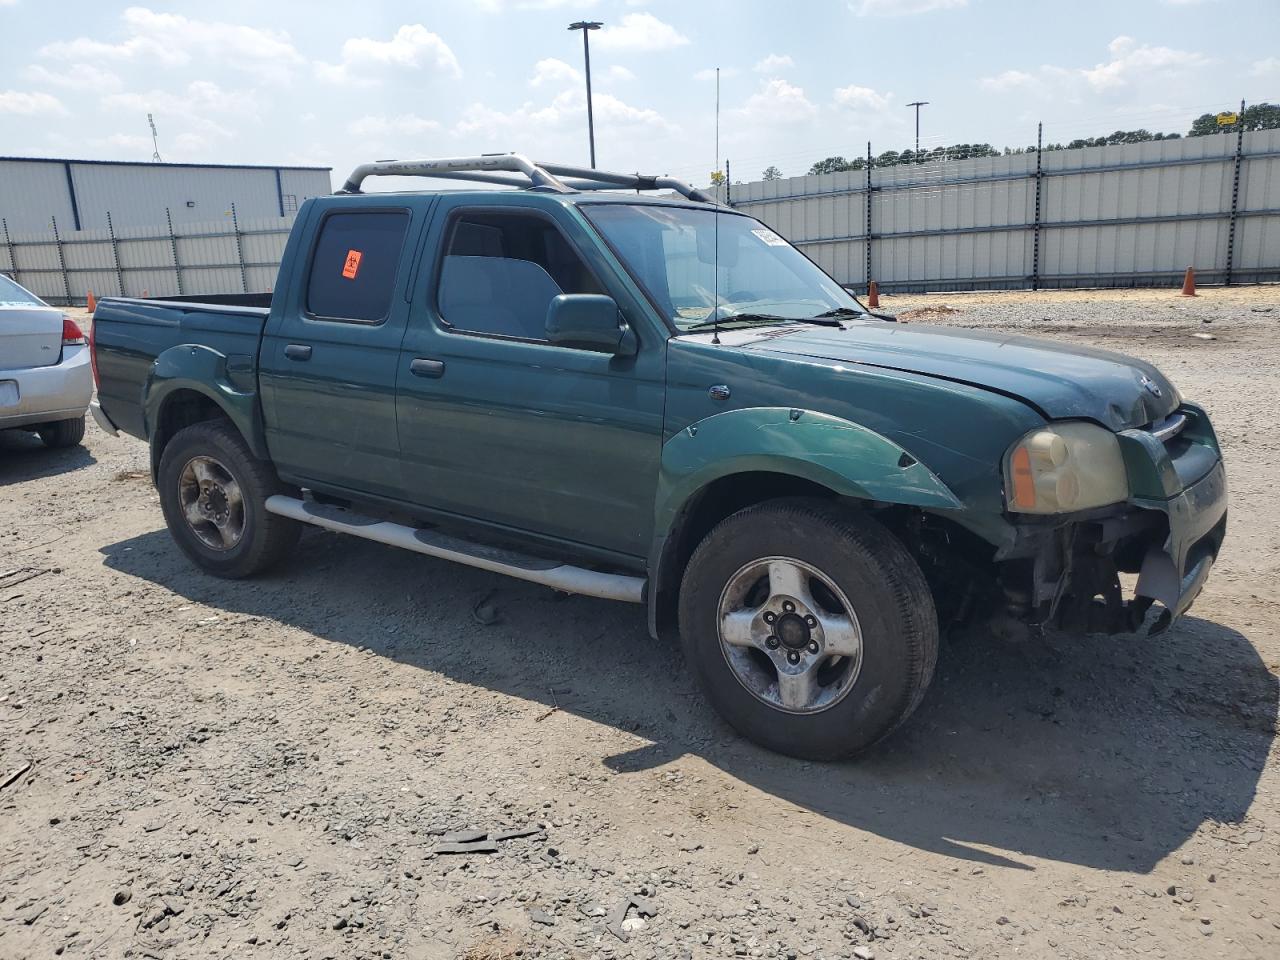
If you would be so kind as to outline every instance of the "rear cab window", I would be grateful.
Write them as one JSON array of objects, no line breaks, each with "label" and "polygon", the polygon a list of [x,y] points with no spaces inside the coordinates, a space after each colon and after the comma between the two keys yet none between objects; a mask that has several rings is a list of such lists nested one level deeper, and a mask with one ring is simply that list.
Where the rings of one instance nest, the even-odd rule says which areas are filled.
[{"label": "rear cab window", "polygon": [[306,312],[317,319],[379,324],[389,313],[410,218],[406,210],[330,213],[322,221],[314,250],[306,295]]}]

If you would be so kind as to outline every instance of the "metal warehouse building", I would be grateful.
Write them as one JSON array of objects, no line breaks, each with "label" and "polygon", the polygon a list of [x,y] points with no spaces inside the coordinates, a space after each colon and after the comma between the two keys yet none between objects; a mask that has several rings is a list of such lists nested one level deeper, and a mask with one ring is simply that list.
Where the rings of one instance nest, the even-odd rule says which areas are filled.
[{"label": "metal warehouse building", "polygon": [[248,166],[0,157],[0,215],[9,233],[48,232],[54,219],[61,236],[73,235],[75,231],[106,229],[108,212],[114,228],[166,226],[166,208],[174,224],[205,223],[223,218],[233,202],[240,219],[290,216],[306,198],[332,193],[329,167]]}]

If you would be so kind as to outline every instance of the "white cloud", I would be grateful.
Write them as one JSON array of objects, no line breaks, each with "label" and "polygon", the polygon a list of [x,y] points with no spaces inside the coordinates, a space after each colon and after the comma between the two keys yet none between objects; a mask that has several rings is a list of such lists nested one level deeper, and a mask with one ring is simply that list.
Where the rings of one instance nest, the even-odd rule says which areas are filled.
[{"label": "white cloud", "polygon": [[239,121],[259,122],[257,96],[250,91],[229,91],[210,81],[200,80],[189,83],[184,92],[177,93],[164,89],[155,89],[145,92],[125,92],[109,94],[102,98],[102,105],[109,109],[116,109],[141,114],[151,112],[189,127],[201,129],[221,137],[232,136],[232,131],[208,119],[206,114],[220,114]]},{"label": "white cloud", "polygon": [[[558,94],[550,102],[541,106],[528,101],[512,111],[503,112],[481,103],[475,103],[466,108],[452,131],[456,136],[465,137],[513,138],[522,143],[544,142],[550,132],[585,130],[585,91],[573,87]],[[675,129],[664,117],[653,109],[635,107],[610,94],[597,92],[592,99],[598,139],[601,131],[611,128],[623,129],[664,130]]]},{"label": "white cloud", "polygon": [[1135,79],[1153,74],[1173,72],[1204,66],[1211,62],[1209,58],[1200,53],[1178,50],[1161,46],[1139,45],[1131,37],[1121,36],[1114,39],[1107,47],[1113,59],[1081,72],[1091,87],[1099,91],[1123,86]]},{"label": "white cloud", "polygon": [[888,115],[893,112],[892,94],[882,94],[869,87],[851,85],[846,87],[836,89],[833,94],[833,100],[838,107],[855,113]]},{"label": "white cloud", "polygon": [[19,0],[0,0],[0,7],[16,5]]},{"label": "white cloud", "polygon": [[1212,63],[1210,58],[1201,53],[1139,43],[1130,36],[1115,37],[1108,46],[1110,59],[1091,67],[1065,67],[1054,65],[1042,65],[1035,74],[1013,68],[979,80],[985,90],[1004,93],[1020,90],[1031,90],[1058,98],[1070,93],[1073,87],[1095,93],[1110,93],[1140,82],[1179,76]]},{"label": "white cloud", "polygon": [[[716,68],[706,68],[696,72],[693,78],[698,81],[713,81],[716,76]],[[734,67],[720,68],[720,75],[722,79],[728,79],[737,75],[740,71]]]},{"label": "white cloud", "polygon": [[123,85],[121,78],[114,73],[91,64],[77,63],[69,66],[51,69],[39,64],[32,65],[26,68],[25,74],[31,81],[44,85],[50,85],[69,89],[105,93],[120,89]]},{"label": "white cloud", "polygon": [[753,70],[760,73],[773,74],[794,67],[794,61],[790,55],[779,55],[770,53],[754,65]]},{"label": "white cloud", "polygon": [[852,0],[849,7],[860,16],[895,16],[919,14],[940,10],[960,8],[967,6],[968,0]]},{"label": "white cloud", "polygon": [[587,8],[596,6],[600,0],[471,0],[473,6],[485,13],[499,13],[509,9],[546,10],[562,9],[570,7],[577,9]]},{"label": "white cloud", "polygon": [[624,66],[618,65],[612,65],[605,74],[606,78],[611,81],[618,82],[632,81],[636,79],[636,74]]},{"label": "white cloud", "polygon": [[982,78],[979,83],[983,88],[996,92],[1005,92],[1034,85],[1038,82],[1032,74],[1014,69],[1010,69],[994,76]]},{"label": "white cloud", "polygon": [[533,87],[538,87],[546,84],[559,85],[571,82],[581,82],[582,76],[578,70],[564,61],[554,58],[547,58],[536,62],[534,69],[534,73],[528,84]]},{"label": "white cloud", "polygon": [[43,92],[29,92],[10,90],[0,90],[0,114],[6,113],[26,115],[44,114],[49,115],[65,115],[68,111],[57,97]]},{"label": "white cloud", "polygon": [[645,52],[671,49],[689,44],[690,40],[673,27],[649,13],[625,13],[620,26],[604,26],[598,33],[595,43],[603,50],[636,51]]},{"label": "white cloud", "polygon": [[388,67],[419,69],[429,66],[448,76],[460,77],[462,72],[456,56],[444,40],[421,24],[401,25],[391,40],[381,41],[370,38],[350,38],[343,43],[340,63],[315,62],[316,76],[331,82],[365,84],[376,82],[369,74],[371,70]]},{"label": "white cloud", "polygon": [[1256,61],[1251,65],[1250,74],[1257,77],[1268,77],[1274,75],[1280,74],[1280,58],[1274,57],[1271,57]]},{"label": "white cloud", "polygon": [[348,132],[355,136],[374,137],[392,134],[418,134],[439,131],[442,125],[437,121],[414,114],[403,114],[395,116],[375,115],[363,116],[350,123],[347,128]]},{"label": "white cloud", "polygon": [[283,80],[302,59],[286,33],[224,22],[195,20],[178,14],[160,13],[141,7],[129,7],[123,15],[126,38],[117,44],[84,37],[51,43],[39,49],[39,55],[64,61],[87,62],[102,60],[133,61],[170,67],[186,65],[198,57],[272,79]]},{"label": "white cloud", "polygon": [[780,78],[772,78],[762,82],[759,90],[741,106],[730,113],[742,122],[757,125],[795,124],[811,120],[818,113],[817,108],[807,97],[803,89]]}]

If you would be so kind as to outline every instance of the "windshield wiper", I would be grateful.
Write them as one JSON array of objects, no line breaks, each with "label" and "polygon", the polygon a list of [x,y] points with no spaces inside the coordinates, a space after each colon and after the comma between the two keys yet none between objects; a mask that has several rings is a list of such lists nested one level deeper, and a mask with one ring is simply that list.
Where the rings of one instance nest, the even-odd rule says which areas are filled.
[{"label": "windshield wiper", "polygon": [[838,321],[821,316],[817,317],[785,317],[776,315],[759,313],[741,313],[720,318],[716,320],[707,320],[696,323],[684,328],[682,332],[693,332],[721,327],[740,322],[748,324],[783,323],[809,323],[822,326],[839,327]]},{"label": "windshield wiper", "polygon": [[865,310],[860,310],[844,307],[839,307],[817,315],[815,319],[822,318],[845,317],[870,316],[878,319],[896,322],[897,318],[891,315],[883,314]]}]

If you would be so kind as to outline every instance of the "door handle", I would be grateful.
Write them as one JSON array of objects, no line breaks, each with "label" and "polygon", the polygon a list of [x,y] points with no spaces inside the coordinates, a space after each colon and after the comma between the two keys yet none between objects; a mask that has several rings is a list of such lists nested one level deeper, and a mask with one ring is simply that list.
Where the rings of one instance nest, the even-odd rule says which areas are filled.
[{"label": "door handle", "polygon": [[306,361],[311,358],[312,348],[310,345],[297,344],[287,344],[284,351],[285,357],[292,360],[299,361]]},{"label": "door handle", "polygon": [[414,358],[410,365],[410,372],[417,376],[431,378],[438,378],[442,376],[445,369],[444,361],[424,358]]}]

